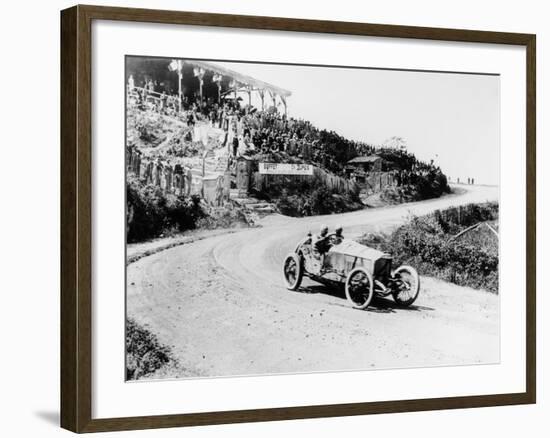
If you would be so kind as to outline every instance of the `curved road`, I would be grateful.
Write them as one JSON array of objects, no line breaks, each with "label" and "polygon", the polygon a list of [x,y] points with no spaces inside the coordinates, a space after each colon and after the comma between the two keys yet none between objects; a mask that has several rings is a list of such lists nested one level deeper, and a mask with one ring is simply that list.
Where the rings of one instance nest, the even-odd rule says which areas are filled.
[{"label": "curved road", "polygon": [[294,219],[274,214],[265,218],[261,227],[209,238],[169,249],[139,260],[127,267],[127,313],[158,336],[160,342],[171,347],[179,363],[159,372],[153,377],[216,376],[306,372],[318,371],[492,363],[499,362],[499,317],[498,296],[422,276],[420,297],[410,309],[396,308],[390,299],[377,301],[366,311],[353,310],[346,301],[343,292],[305,280],[301,292],[289,292],[282,286],[281,267],[283,258],[309,229],[316,232],[322,222],[333,228],[337,224],[343,225],[345,236],[353,238],[368,232],[387,231],[403,222],[411,214],[419,215],[454,205],[498,199],[498,188],[469,185],[464,193],[427,201],[329,216]]}]

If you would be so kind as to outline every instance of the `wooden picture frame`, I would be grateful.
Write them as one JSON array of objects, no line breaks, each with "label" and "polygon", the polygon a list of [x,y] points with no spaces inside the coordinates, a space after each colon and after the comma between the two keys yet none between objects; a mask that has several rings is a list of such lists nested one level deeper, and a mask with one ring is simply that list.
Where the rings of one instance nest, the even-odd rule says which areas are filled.
[{"label": "wooden picture frame", "polygon": [[[508,405],[535,403],[536,397],[536,203],[535,100],[536,82],[535,75],[536,35],[526,34],[417,27],[267,17],[88,6],[79,6],[61,11],[61,427],[76,432],[91,432],[298,419]],[[526,268],[526,391],[521,393],[325,405],[137,417],[92,419],[92,255],[92,157],[91,153],[92,115],[92,92],[91,88],[92,42],[91,28],[93,20],[104,20],[289,31],[445,41],[517,45],[526,47],[526,120],[527,202]]]}]

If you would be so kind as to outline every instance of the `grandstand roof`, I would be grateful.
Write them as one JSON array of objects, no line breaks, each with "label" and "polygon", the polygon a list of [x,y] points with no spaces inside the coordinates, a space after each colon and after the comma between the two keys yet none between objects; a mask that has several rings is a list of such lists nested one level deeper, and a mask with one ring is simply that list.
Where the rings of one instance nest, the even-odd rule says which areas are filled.
[{"label": "grandstand roof", "polygon": [[209,62],[185,59],[184,62],[188,64],[203,68],[206,70],[230,77],[240,83],[254,87],[258,89],[267,90],[277,95],[284,97],[289,97],[292,93],[285,89],[254,78],[215,64]]}]

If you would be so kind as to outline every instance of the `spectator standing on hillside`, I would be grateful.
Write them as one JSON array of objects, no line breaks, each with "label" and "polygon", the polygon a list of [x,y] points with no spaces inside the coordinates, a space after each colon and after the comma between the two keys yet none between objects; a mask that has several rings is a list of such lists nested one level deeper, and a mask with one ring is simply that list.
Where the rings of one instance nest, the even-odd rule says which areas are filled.
[{"label": "spectator standing on hillside", "polygon": [[145,104],[148,94],[148,85],[147,80],[144,80],[143,85],[143,97],[142,95],[143,100],[142,103]]},{"label": "spectator standing on hillside", "polygon": [[183,193],[184,184],[183,171],[181,164],[177,163],[175,164],[173,173],[174,175],[174,183],[176,191],[175,191],[178,195],[182,195]]},{"label": "spectator standing on hillside", "polygon": [[223,185],[224,181],[224,177],[223,176],[219,176],[216,181],[215,197],[216,201],[216,206],[220,207],[223,205],[224,189]]},{"label": "spectator standing on hillside", "polygon": [[160,187],[161,185],[161,175],[163,167],[159,157],[155,163],[154,172],[154,182],[155,186]]},{"label": "spectator standing on hillside", "polygon": [[172,167],[169,162],[168,162],[165,168],[165,191],[169,193],[173,192],[172,191],[172,175],[173,171]]},{"label": "spectator standing on hillside", "polygon": [[238,155],[239,143],[239,137],[235,134],[233,135],[232,144],[232,150],[231,152],[233,157],[235,157]]},{"label": "spectator standing on hillside", "polygon": [[192,179],[193,177],[191,168],[187,168],[186,176],[185,181],[185,192],[186,196],[190,196],[192,183]]},{"label": "spectator standing on hillside", "polygon": [[192,110],[187,112],[187,126],[190,128],[194,128],[195,124],[195,116],[193,111]]},{"label": "spectator standing on hillside", "polygon": [[209,115],[212,128],[213,127],[215,127],[217,123],[217,118],[218,114],[217,109],[215,106],[210,110],[210,115]]}]

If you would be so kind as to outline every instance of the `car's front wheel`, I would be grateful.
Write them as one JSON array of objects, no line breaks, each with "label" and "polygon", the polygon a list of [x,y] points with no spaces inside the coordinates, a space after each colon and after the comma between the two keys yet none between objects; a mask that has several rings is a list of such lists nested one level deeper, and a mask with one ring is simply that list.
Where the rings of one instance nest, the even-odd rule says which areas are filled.
[{"label": "car's front wheel", "polygon": [[360,310],[367,308],[372,300],[374,295],[374,282],[370,273],[366,269],[359,267],[352,270],[346,279],[345,288],[346,297],[353,307]]},{"label": "car's front wheel", "polygon": [[303,265],[299,255],[295,253],[291,253],[285,257],[283,265],[283,273],[284,283],[286,288],[293,291],[298,290],[300,286],[303,278]]},{"label": "car's front wheel", "polygon": [[404,265],[396,269],[393,274],[394,278],[394,289],[392,293],[395,302],[401,306],[411,306],[417,298],[420,290],[420,279],[416,269],[410,266]]}]

